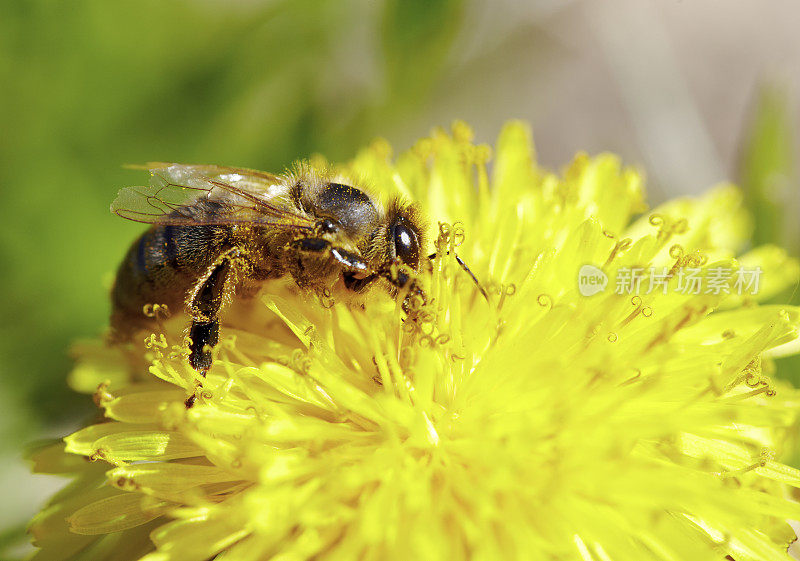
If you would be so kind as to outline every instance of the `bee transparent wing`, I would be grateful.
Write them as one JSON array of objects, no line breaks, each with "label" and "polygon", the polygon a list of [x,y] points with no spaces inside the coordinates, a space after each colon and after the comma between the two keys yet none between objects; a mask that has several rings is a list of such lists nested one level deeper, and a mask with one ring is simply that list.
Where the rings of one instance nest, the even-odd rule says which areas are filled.
[{"label": "bee transparent wing", "polygon": [[[111,205],[111,211],[124,218],[142,223],[180,225],[257,223],[303,229],[311,229],[314,223],[305,216],[291,210],[278,201],[284,189],[276,176],[260,171],[221,166],[154,163],[146,166],[151,175],[150,185],[122,188]],[[216,202],[213,213],[198,212],[198,203],[203,199]]]}]

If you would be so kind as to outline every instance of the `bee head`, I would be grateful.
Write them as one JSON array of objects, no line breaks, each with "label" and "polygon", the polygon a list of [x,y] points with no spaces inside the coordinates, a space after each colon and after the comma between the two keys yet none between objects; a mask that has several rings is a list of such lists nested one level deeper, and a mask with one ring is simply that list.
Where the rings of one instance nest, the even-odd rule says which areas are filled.
[{"label": "bee head", "polygon": [[391,293],[396,296],[400,293],[405,293],[402,305],[407,314],[412,307],[412,300],[426,301],[425,294],[415,280],[413,272],[418,270],[424,249],[424,236],[423,222],[418,207],[395,200],[386,209],[371,235],[364,253],[374,272],[371,276],[361,280],[345,277],[345,286],[357,292],[376,278],[381,278],[388,283]]},{"label": "bee head", "polygon": [[311,211],[317,218],[314,234],[348,250],[357,251],[376,268],[398,259],[404,264],[414,270],[418,268],[424,245],[422,233],[420,212],[416,206],[393,200],[385,209],[362,189],[344,182],[340,177],[308,174],[301,177],[295,192],[298,206]]},{"label": "bee head", "polygon": [[[380,203],[359,186],[353,186],[348,179],[328,173],[305,173],[292,176],[294,186],[290,193],[297,207],[316,218],[313,234],[309,239],[298,243],[302,252],[313,253],[318,249],[328,248],[336,263],[344,267],[345,286],[355,292],[360,292],[378,278],[383,278],[396,287],[400,287],[399,280],[389,276],[398,274],[396,265],[401,265],[405,270],[402,274],[406,276],[419,269],[421,258],[424,253],[423,222],[417,206],[396,200],[385,206]],[[311,268],[310,263],[302,267],[307,270]],[[395,272],[389,275],[390,266]]]}]

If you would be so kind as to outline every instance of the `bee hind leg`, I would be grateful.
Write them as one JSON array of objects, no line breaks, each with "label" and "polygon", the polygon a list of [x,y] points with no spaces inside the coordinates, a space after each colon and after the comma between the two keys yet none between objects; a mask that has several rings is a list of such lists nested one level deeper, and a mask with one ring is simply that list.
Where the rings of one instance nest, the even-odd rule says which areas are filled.
[{"label": "bee hind leg", "polygon": [[190,328],[190,349],[189,362],[191,366],[204,377],[212,364],[212,354],[211,349],[219,342],[219,312],[233,290],[237,269],[247,269],[246,264],[238,249],[234,248],[222,254],[209,268],[207,273],[202,277],[191,294],[189,304],[192,320]]},{"label": "bee hind leg", "polygon": [[190,365],[204,377],[212,364],[212,354],[210,349],[218,343],[219,337],[219,322],[216,318],[211,321],[206,322],[200,321],[193,321],[190,328],[190,337],[191,341],[189,359]]}]

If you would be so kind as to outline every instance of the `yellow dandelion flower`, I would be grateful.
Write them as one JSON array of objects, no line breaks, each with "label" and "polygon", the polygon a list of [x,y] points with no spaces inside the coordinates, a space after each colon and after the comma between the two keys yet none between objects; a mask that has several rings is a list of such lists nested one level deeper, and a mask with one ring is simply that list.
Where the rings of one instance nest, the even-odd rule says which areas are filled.
[{"label": "yellow dandelion flower", "polygon": [[[797,346],[800,309],[759,303],[798,279],[798,265],[776,247],[760,247],[740,255],[749,227],[737,190],[723,185],[700,198],[675,200],[646,212],[641,175],[609,155],[576,157],[560,176],[536,166],[527,127],[513,122],[504,128],[495,149],[473,144],[469,128],[458,123],[450,134],[438,130],[395,159],[386,143],[376,142],[340,168],[365,179],[381,196],[401,195],[420,202],[435,222],[431,234],[438,256],[420,276],[430,300],[413,323],[390,298],[376,296],[362,309],[317,301],[283,283],[272,283],[255,301],[234,303],[227,311],[215,362],[203,385],[187,363],[183,334],[186,318],[170,318],[140,346],[108,347],[101,340],[79,344],[72,386],[93,393],[104,417],[35,455],[35,470],[75,478],[31,523],[38,559],[191,560],[513,559],[594,560],[784,560],[792,532],[787,520],[800,520],[800,505],[789,498],[800,483],[800,472],[778,462],[796,425],[800,394],[770,377],[774,357]],[[457,251],[489,291],[488,302],[454,260]],[[190,409],[183,402],[196,391],[199,397]]]}]

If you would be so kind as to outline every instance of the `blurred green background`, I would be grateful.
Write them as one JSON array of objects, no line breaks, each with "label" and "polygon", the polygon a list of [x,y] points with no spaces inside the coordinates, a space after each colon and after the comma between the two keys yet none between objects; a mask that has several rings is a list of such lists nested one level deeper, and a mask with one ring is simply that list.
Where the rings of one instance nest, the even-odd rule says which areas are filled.
[{"label": "blurred green background", "polygon": [[[63,435],[93,411],[88,399],[69,392],[65,382],[70,341],[102,333],[108,314],[107,293],[116,264],[141,227],[112,216],[107,208],[119,187],[144,181],[143,173],[123,169],[123,164],[160,160],[228,164],[278,171],[294,160],[320,151],[333,160],[347,158],[364,142],[383,135],[401,150],[432,127],[463,118],[475,127],[479,141],[491,142],[505,119],[522,118],[532,122],[543,164],[559,168],[576,150],[610,150],[649,171],[650,202],[701,191],[715,182],[731,178],[745,187],[756,221],[755,240],[777,242],[798,254],[797,116],[800,45],[793,23],[800,15],[800,5],[787,0],[753,6],[717,1],[651,4],[637,0],[581,1],[378,0],[326,1],[286,0],[74,1],[6,0],[0,4],[0,204],[2,211],[0,286],[2,290],[0,332],[0,487],[4,496],[0,526],[0,550],[13,557],[23,525],[57,484],[29,476],[19,454],[23,444],[37,437]],[[800,360],[788,359],[781,370],[799,382]]]}]

